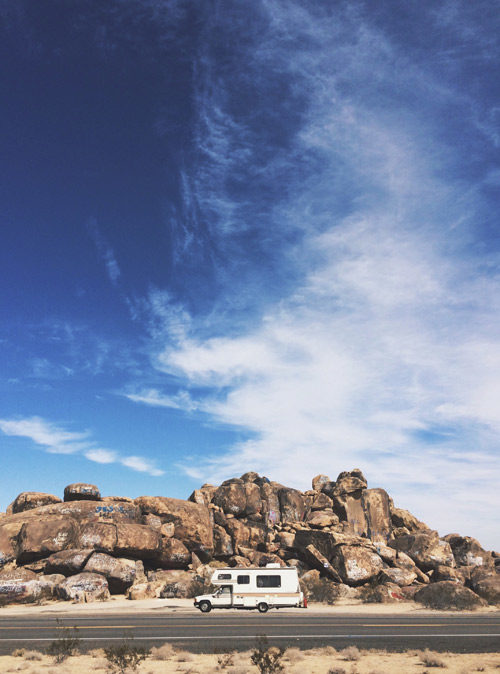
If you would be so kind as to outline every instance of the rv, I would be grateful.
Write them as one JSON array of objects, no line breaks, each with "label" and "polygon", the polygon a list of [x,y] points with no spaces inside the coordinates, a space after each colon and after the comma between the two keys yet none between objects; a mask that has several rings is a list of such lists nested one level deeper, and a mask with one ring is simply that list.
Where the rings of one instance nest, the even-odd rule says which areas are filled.
[{"label": "rv", "polygon": [[222,568],[216,569],[212,576],[211,583],[219,587],[213,594],[198,596],[194,598],[194,606],[204,613],[208,613],[214,608],[258,609],[262,614],[270,608],[295,607],[307,608],[307,601],[300,589],[298,577],[296,568],[283,568],[276,564],[269,564],[265,567],[259,568]]}]

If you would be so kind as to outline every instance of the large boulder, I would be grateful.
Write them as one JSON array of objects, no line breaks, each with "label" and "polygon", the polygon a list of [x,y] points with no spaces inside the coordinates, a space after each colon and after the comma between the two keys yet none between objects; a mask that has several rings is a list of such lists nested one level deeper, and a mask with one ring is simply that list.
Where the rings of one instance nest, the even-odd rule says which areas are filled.
[{"label": "large boulder", "polygon": [[83,572],[67,578],[58,585],[57,592],[59,597],[64,600],[72,600],[82,602],[88,602],[100,600],[108,600],[110,595],[106,578],[102,574]]},{"label": "large boulder", "polygon": [[318,511],[313,511],[307,516],[306,521],[307,525],[313,528],[326,528],[339,525],[339,519],[337,515],[331,511],[317,510]]},{"label": "large boulder", "polygon": [[318,570],[320,572],[336,582],[341,582],[341,579],[338,573],[325,556],[320,553],[313,545],[309,545],[301,552],[307,564],[314,569]]},{"label": "large boulder", "polygon": [[29,521],[23,525],[18,537],[17,554],[17,559],[19,563],[24,563],[45,557],[74,545],[77,539],[78,531],[77,523],[71,518],[57,517],[53,517],[48,519],[43,519],[36,521]]},{"label": "large boulder", "polygon": [[0,522],[0,569],[6,564],[15,560],[16,556],[17,537],[23,525],[23,522],[12,522],[10,517]]},{"label": "large boulder", "polygon": [[57,574],[61,574],[65,576],[74,575],[82,571],[89,558],[92,554],[94,550],[86,549],[67,549],[50,555],[45,561],[44,568],[44,573]]},{"label": "large boulder", "polygon": [[237,517],[247,517],[255,514],[260,513],[262,505],[260,495],[260,488],[256,483],[249,482],[230,482],[222,485],[213,493],[212,502],[223,510],[223,512],[232,514]]},{"label": "large boulder", "polygon": [[288,488],[281,488],[278,493],[280,507],[281,519],[282,522],[296,522],[304,520],[305,510],[305,499],[301,492],[297,490]]},{"label": "large boulder", "polygon": [[417,573],[410,569],[398,568],[386,568],[379,573],[378,580],[382,583],[392,583],[401,586],[410,586],[417,578]]},{"label": "large boulder", "polygon": [[429,532],[402,536],[394,540],[390,541],[389,545],[395,549],[404,552],[409,555],[420,569],[427,571],[434,569],[439,565],[455,567],[455,561],[452,550],[448,542],[441,540],[436,532]]},{"label": "large boulder", "polygon": [[267,532],[267,528],[260,523],[248,521],[246,524],[236,518],[232,518],[227,520],[226,528],[232,539],[233,544],[233,548],[236,552],[239,546],[256,549],[260,549],[265,545]]},{"label": "large boulder", "polygon": [[319,474],[312,479],[312,489],[315,491],[321,492],[322,488],[327,484],[331,482],[329,477],[327,475]]},{"label": "large boulder", "polygon": [[60,498],[54,495],[40,492],[21,492],[16,498],[8,507],[7,512],[10,513],[15,514],[48,505],[61,502]]},{"label": "large boulder", "polygon": [[141,522],[142,513],[139,508],[132,503],[119,501],[81,501],[74,501],[51,504],[34,509],[11,515],[7,520],[9,522],[19,522],[23,523],[56,516],[73,518],[79,522],[85,521],[106,522],[116,522],[120,521],[129,522]]},{"label": "large boulder", "polygon": [[345,471],[340,473],[333,488],[333,496],[339,496],[345,494],[350,494],[367,488],[367,481],[362,472],[358,469],[354,469],[351,471]]},{"label": "large boulder", "polygon": [[382,560],[376,553],[369,549],[361,546],[353,545],[339,545],[335,550],[332,564],[338,572],[341,578],[344,583],[353,586],[362,584],[376,577],[384,565]]},{"label": "large boulder", "polygon": [[325,510],[330,511],[333,506],[333,500],[326,494],[322,492],[314,492],[310,500],[310,508],[312,511]]},{"label": "large boulder", "polygon": [[79,549],[88,549],[106,552],[114,552],[117,542],[117,533],[115,524],[110,522],[98,522],[86,522],[81,526],[75,547]]},{"label": "large boulder", "polygon": [[140,497],[134,500],[144,514],[154,514],[159,516],[164,523],[173,522],[175,526],[174,536],[185,544],[189,550],[204,558],[210,558],[213,552],[213,543],[212,524],[208,508],[200,504],[173,498],[163,497]]},{"label": "large boulder", "polygon": [[134,560],[126,559],[118,559],[104,553],[95,552],[89,559],[84,569],[84,572],[103,575],[107,579],[109,590],[111,594],[121,594],[136,581],[136,564]]},{"label": "large boulder", "polygon": [[215,524],[213,529],[214,549],[214,557],[228,557],[234,555],[234,550],[231,536],[226,531],[223,527]]},{"label": "large boulder", "polygon": [[0,579],[0,606],[8,604],[23,604],[36,603],[44,599],[55,596],[59,580],[64,577],[55,577],[42,577],[35,579],[25,580],[21,578],[14,578],[10,580]]},{"label": "large boulder", "polygon": [[135,559],[155,559],[160,552],[161,542],[161,536],[159,532],[146,526],[132,523],[118,523],[115,525],[117,537],[114,553],[119,556],[131,557]]},{"label": "large boulder", "polygon": [[277,524],[281,521],[280,502],[278,494],[278,488],[269,482],[264,481],[260,486],[260,494],[262,505],[262,513],[263,521],[269,526],[273,526]]},{"label": "large boulder", "polygon": [[445,610],[473,610],[485,605],[486,602],[471,590],[461,585],[451,581],[441,581],[424,586],[414,596],[414,600],[425,605],[429,608]]},{"label": "large boulder", "polygon": [[366,489],[362,491],[361,502],[366,520],[366,535],[374,542],[385,543],[388,539],[392,528],[391,523],[390,500],[386,491],[379,488],[374,488],[370,489]]},{"label": "large boulder", "polygon": [[396,528],[406,528],[409,533],[413,533],[423,531],[428,531],[429,527],[418,519],[408,511],[403,509],[392,507],[391,510],[391,517],[392,525]]},{"label": "large boulder", "polygon": [[89,501],[90,500],[94,501],[102,499],[101,498],[100,492],[97,486],[85,483],[74,483],[65,487],[64,492],[64,502],[83,500]]},{"label": "large boulder", "polygon": [[500,603],[500,574],[493,569],[481,567],[477,567],[471,572],[470,585],[474,592],[484,599],[490,604],[499,605]]},{"label": "large boulder", "polygon": [[191,561],[191,553],[182,542],[175,538],[162,538],[160,545],[160,550],[156,559],[155,564],[164,569],[186,569]]},{"label": "large boulder", "polygon": [[494,564],[492,553],[484,550],[476,539],[469,537],[456,534],[450,534],[444,537],[444,540],[448,542],[452,550],[457,566],[493,566]]}]

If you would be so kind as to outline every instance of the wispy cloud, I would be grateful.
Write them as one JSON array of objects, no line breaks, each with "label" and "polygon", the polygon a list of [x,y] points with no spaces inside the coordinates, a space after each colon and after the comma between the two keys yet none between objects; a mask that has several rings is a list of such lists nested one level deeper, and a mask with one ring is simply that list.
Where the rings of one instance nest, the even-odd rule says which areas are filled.
[{"label": "wispy cloud", "polygon": [[[500,347],[500,279],[497,256],[478,246],[476,222],[483,205],[482,183],[490,174],[470,176],[464,185],[462,147],[443,138],[443,122],[452,111],[461,124],[459,136],[472,143],[477,132],[468,92],[456,87],[453,78],[439,77],[419,53],[414,59],[363,15],[362,4],[350,3],[333,13],[312,10],[294,2],[262,2],[267,22],[249,27],[239,55],[245,62],[245,74],[234,84],[239,71],[217,70],[208,49],[200,59],[198,88],[200,155],[190,177],[199,218],[209,223],[214,244],[235,252],[235,267],[227,260],[220,271],[222,294],[210,316],[192,315],[168,296],[150,298],[151,312],[179,319],[163,322],[154,335],[153,365],[187,391],[172,398],[147,389],[127,396],[136,402],[200,410],[219,422],[247,430],[252,439],[184,468],[194,477],[217,480],[252,468],[304,488],[313,473],[361,464],[373,482],[389,487],[399,501],[444,530],[453,524],[450,513],[460,512],[461,527],[492,540],[491,526],[477,524],[498,507],[497,484],[500,477],[496,455],[500,425],[498,372]],[[274,112],[263,91],[275,75],[288,86],[286,102],[301,91],[307,98],[293,124],[283,130],[283,145],[266,154],[264,131]],[[236,189],[239,180],[282,185],[282,193],[249,203],[249,192]],[[260,276],[263,293],[255,293],[258,281],[245,288],[246,275],[236,265],[244,259],[253,279]],[[242,110],[230,96],[236,89],[238,96],[255,94],[255,105]],[[477,506],[467,514],[461,506],[465,492]],[[243,232],[250,232],[261,243],[263,254]],[[194,401],[188,390],[202,390]],[[272,274],[264,262],[273,257]],[[289,283],[280,284],[283,271]]]},{"label": "wispy cloud", "polygon": [[87,223],[87,229],[95,244],[98,252],[105,265],[106,271],[111,283],[115,286],[117,285],[121,274],[120,268],[116,259],[114,251],[102,234],[95,218],[90,218]]},{"label": "wispy cloud", "polygon": [[57,425],[38,417],[20,419],[0,419],[0,429],[5,435],[27,438],[36,444],[44,448],[48,453],[65,454],[81,454],[91,461],[101,464],[119,463],[133,470],[147,473],[153,476],[159,476],[165,473],[144,457],[136,456],[121,456],[118,452],[101,448],[92,440],[90,432],[82,433],[64,430]]}]

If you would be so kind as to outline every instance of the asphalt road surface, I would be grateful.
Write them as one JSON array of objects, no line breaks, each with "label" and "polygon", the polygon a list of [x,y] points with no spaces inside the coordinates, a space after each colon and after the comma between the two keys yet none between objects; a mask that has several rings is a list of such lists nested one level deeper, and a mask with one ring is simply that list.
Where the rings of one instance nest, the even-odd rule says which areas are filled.
[{"label": "asphalt road surface", "polygon": [[274,646],[309,648],[330,645],[340,649],[353,644],[361,648],[382,648],[395,651],[411,648],[458,652],[487,652],[500,651],[500,613],[471,615],[435,616],[397,616],[327,615],[299,609],[293,612],[273,611],[263,615],[252,611],[212,612],[206,615],[188,612],[180,614],[155,613],[84,616],[65,614],[63,622],[57,622],[55,616],[0,616],[0,654],[9,653],[15,648],[45,649],[49,643],[63,634],[60,628],[77,626],[82,649],[102,647],[133,637],[135,645],[154,646],[169,642],[195,652],[214,652],[228,650],[245,650],[254,646],[257,635],[266,635]]}]

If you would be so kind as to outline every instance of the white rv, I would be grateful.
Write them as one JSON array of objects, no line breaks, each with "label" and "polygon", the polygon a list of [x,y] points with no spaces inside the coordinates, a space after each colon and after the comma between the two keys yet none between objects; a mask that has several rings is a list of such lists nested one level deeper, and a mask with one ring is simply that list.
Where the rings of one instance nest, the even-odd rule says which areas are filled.
[{"label": "white rv", "polygon": [[231,608],[252,609],[256,608],[264,614],[269,608],[294,607],[307,608],[307,601],[300,589],[297,571],[295,568],[283,568],[276,564],[269,564],[265,567],[259,568],[219,568],[214,571],[211,582],[219,587],[213,594],[198,596],[194,598],[194,605],[206,614],[213,608]]}]

